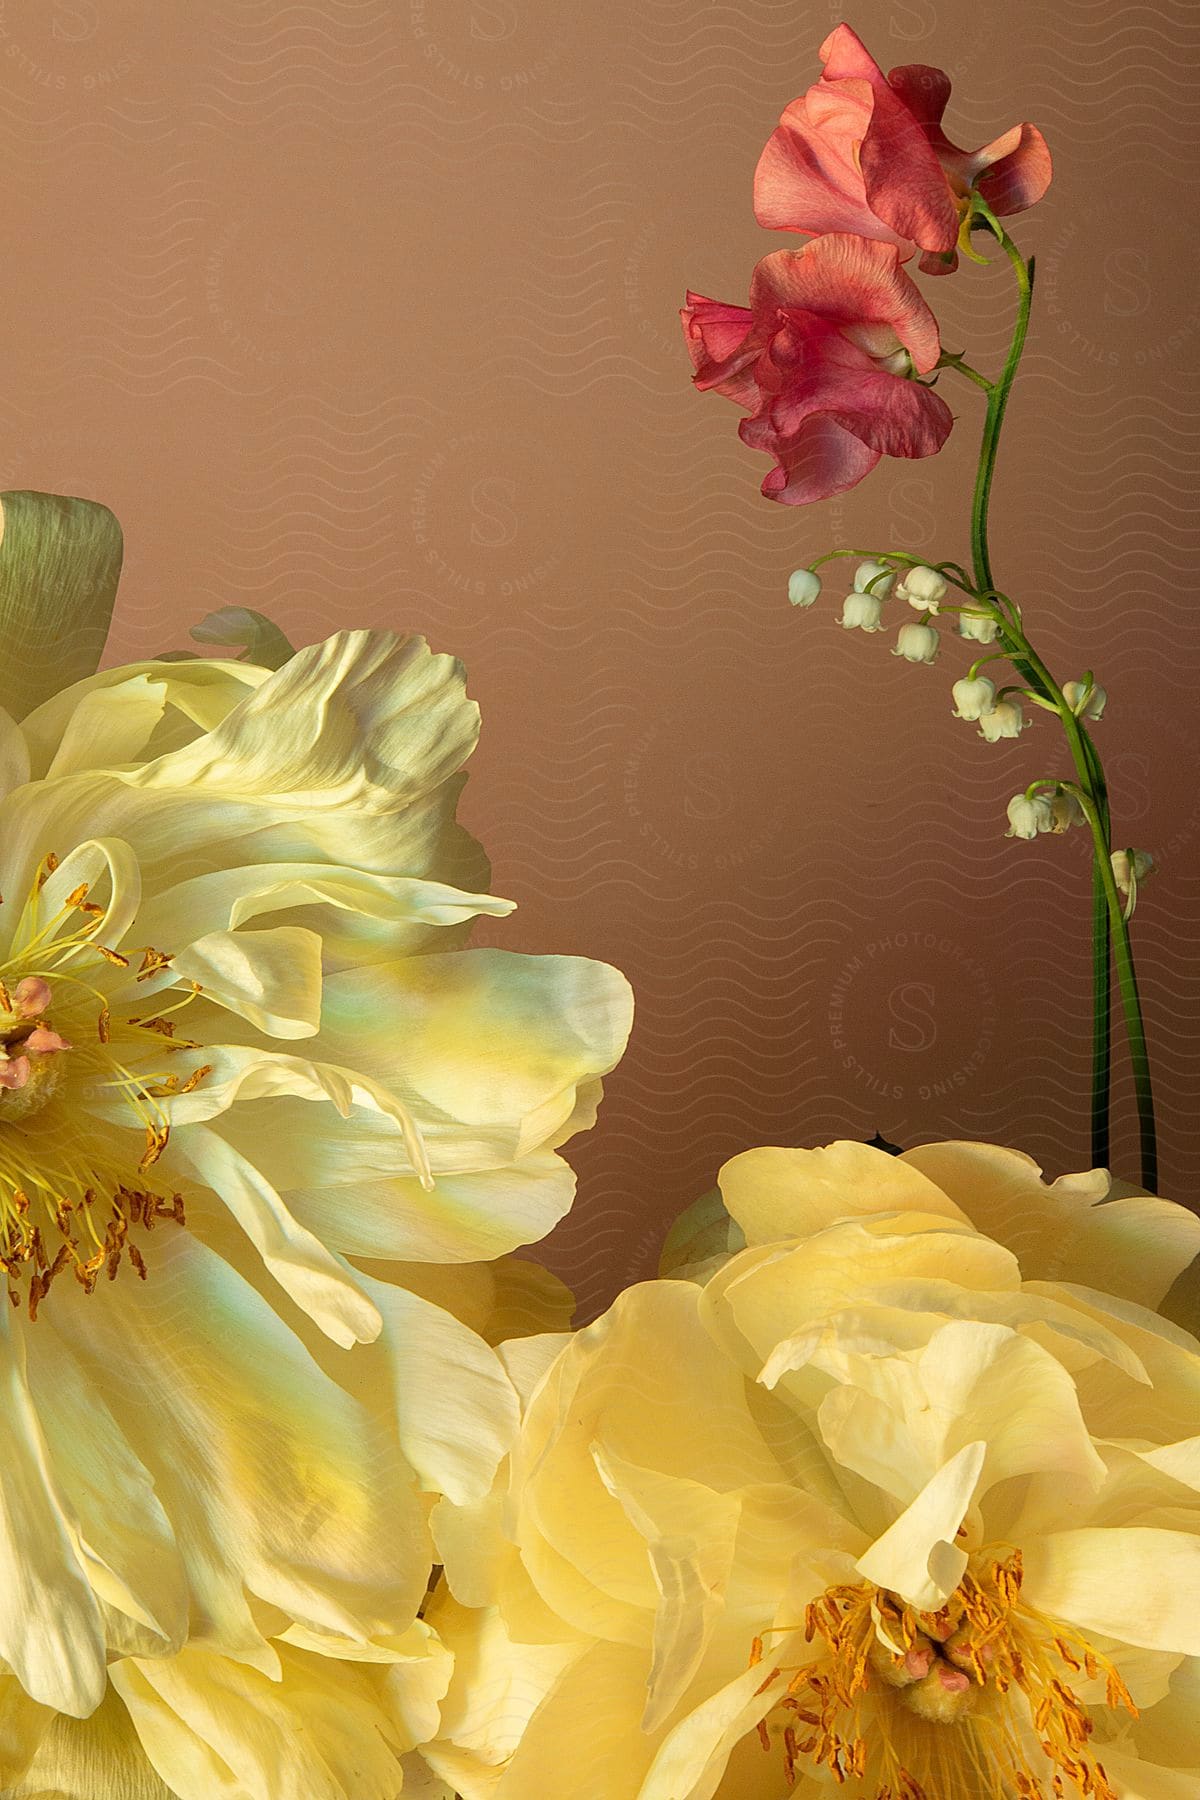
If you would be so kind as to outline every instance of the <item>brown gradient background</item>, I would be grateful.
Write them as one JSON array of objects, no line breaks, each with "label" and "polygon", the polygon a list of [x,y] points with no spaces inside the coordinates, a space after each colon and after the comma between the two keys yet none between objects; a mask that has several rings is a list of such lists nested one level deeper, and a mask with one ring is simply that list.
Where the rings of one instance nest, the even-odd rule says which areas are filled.
[{"label": "brown gradient background", "polygon": [[[882,466],[852,494],[809,510],[772,507],[756,491],[769,464],[738,444],[734,407],[691,390],[675,313],[685,286],[742,301],[755,257],[790,240],[758,231],[749,205],[752,167],[780,109],[817,75],[816,48],[841,11],[781,0],[4,0],[0,7],[4,365],[0,483],[103,498],[124,522],[128,558],[108,660],[181,646],[192,621],[230,601],[266,610],[300,643],[353,624],[415,629],[464,659],[485,723],[464,806],[519,914],[486,935],[511,948],[602,956],[628,972],[640,1003],[634,1038],[595,1132],[574,1147],[581,1196],[546,1251],[592,1313],[617,1287],[651,1272],[667,1221],[711,1183],[722,1159],[755,1143],[976,1135],[1027,1148],[1053,1173],[1085,1165],[1089,1027],[1088,860],[1084,838],[1005,841],[1005,800],[1031,778],[1068,770],[1060,734],[1044,717],[1016,743],[988,746],[951,715],[949,689],[968,653],[950,636],[935,668],[912,668],[887,654],[893,638],[840,631],[837,593],[806,614],[786,605],[787,572],[838,541],[963,557],[982,396],[942,377],[960,423],[940,458]],[[1198,652],[1196,472],[1200,422],[1196,129],[1200,14],[1184,1],[862,0],[850,18],[883,64],[935,61],[955,77],[950,135],[972,147],[1024,117],[1043,127],[1057,160],[1051,195],[1016,230],[1041,263],[1036,320],[1002,452],[992,531],[998,580],[1024,602],[1035,641],[1060,678],[1092,664],[1112,697],[1097,737],[1108,764],[1118,835],[1161,856],[1135,924],[1163,1128],[1163,1191],[1195,1206],[1200,1196]],[[1010,283],[1000,267],[927,284],[949,347],[996,371],[1012,317]],[[1116,1169],[1136,1177],[1129,1085],[1119,1062]]]}]

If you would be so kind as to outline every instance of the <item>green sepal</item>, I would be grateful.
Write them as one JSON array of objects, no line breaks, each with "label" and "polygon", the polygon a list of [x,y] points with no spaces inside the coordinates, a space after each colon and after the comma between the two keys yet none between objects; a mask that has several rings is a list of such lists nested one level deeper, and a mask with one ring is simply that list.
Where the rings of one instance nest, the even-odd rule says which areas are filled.
[{"label": "green sepal", "polygon": [[[210,613],[189,632],[196,642],[223,647],[235,653],[229,658],[273,669],[281,668],[296,654],[296,650],[276,624],[260,613],[240,606],[227,605]],[[166,652],[157,660],[174,661],[194,659],[197,653],[189,651]]]},{"label": "green sepal", "polygon": [[99,502],[17,489],[0,493],[0,681],[0,701],[17,721],[60,690],[97,672],[107,639],[123,558],[123,535],[115,515]]}]

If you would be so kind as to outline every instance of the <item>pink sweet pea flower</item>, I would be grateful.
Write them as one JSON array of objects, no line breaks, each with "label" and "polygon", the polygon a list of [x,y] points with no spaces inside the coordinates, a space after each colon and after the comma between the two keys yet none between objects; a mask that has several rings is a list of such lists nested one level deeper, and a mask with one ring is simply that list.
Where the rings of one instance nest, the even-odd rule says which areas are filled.
[{"label": "pink sweet pea flower", "polygon": [[949,77],[939,69],[919,64],[896,67],[886,77],[850,26],[839,24],[821,46],[822,78],[785,110],[757,165],[754,187],[755,212],[762,226],[814,234],[850,231],[897,246],[903,261],[922,249],[921,269],[929,273],[948,273],[957,265],[956,242],[969,188],[975,187],[998,216],[1023,211],[1042,197],[1051,179],[1051,157],[1040,131],[1024,122],[975,152],[960,151],[944,134],[940,122],[952,88]]},{"label": "pink sweet pea flower", "polygon": [[752,278],[749,308],[727,305],[690,292],[681,316],[698,387],[722,392],[750,412],[738,429],[744,442],[777,458],[761,489],[767,497],[793,505],[823,499],[856,485],[884,455],[922,457],[940,450],[954,421],[944,400],[909,375],[933,370],[941,354],[937,321],[909,277],[900,269],[898,247],[848,234],[830,234],[797,249],[773,252],[759,262]]}]

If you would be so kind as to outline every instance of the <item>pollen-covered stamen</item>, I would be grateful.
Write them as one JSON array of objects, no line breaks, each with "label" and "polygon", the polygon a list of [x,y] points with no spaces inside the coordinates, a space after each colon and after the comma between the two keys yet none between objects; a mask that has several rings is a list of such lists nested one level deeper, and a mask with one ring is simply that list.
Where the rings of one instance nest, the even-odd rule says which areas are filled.
[{"label": "pollen-covered stamen", "polygon": [[[958,1589],[934,1612],[917,1612],[890,1593],[864,1584],[833,1586],[806,1608],[805,1640],[817,1646],[816,1655],[794,1671],[774,1667],[758,1691],[765,1692],[790,1674],[778,1702],[789,1781],[804,1759],[827,1770],[851,1800],[960,1800],[967,1792],[981,1800],[1117,1800],[1102,1763],[1091,1751],[1092,1713],[1071,1684],[1080,1677],[1104,1681],[1106,1706],[1138,1714],[1119,1672],[1075,1630],[1048,1619],[1023,1600],[1020,1552],[1005,1555],[973,1554]],[[758,1732],[766,1747],[773,1740],[766,1720]]]},{"label": "pollen-covered stamen", "polygon": [[[159,1162],[170,1141],[170,1117],[163,1100],[192,1091],[212,1069],[208,1063],[183,1072],[142,1065],[147,1044],[167,1054],[200,1047],[191,1040],[175,1038],[171,1015],[195,1000],[199,984],[151,1018],[121,1015],[112,987],[128,979],[129,955],[97,940],[107,910],[89,899],[87,883],[77,886],[52,918],[39,923],[40,892],[58,860],[44,859],[7,956],[0,964],[0,1261],[9,1278],[9,1298],[18,1306],[22,1297],[13,1283],[26,1274],[31,1319],[57,1276],[69,1267],[84,1292],[91,1293],[102,1274],[113,1280],[125,1257],[144,1280],[146,1261],[129,1236],[133,1227],[149,1232],[160,1219],[185,1224],[183,1196],[145,1183],[146,1172]],[[115,1090],[128,1110],[137,1136],[85,1108],[86,1096]],[[170,967],[172,955],[143,945],[139,981]]]}]

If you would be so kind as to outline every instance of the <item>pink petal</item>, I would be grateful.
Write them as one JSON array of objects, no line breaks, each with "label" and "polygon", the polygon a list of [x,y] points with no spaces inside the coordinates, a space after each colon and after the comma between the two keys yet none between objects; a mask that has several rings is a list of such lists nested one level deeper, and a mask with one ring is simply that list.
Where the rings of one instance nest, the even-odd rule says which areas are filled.
[{"label": "pink petal", "polygon": [[750,309],[711,300],[689,290],[688,305],[680,310],[685,338],[695,371],[694,384],[702,390],[714,389],[748,408],[757,404],[759,394],[751,372],[761,347],[751,336],[755,316]]},{"label": "pink petal", "polygon": [[[871,120],[870,90],[861,82],[842,82],[834,89],[818,83],[803,97],[789,105],[761,155],[754,176],[754,208],[759,223],[766,228],[818,233],[851,231],[892,242],[894,235],[871,211],[856,153]],[[905,255],[911,254],[911,244],[897,239]]]},{"label": "pink petal", "polygon": [[896,247],[850,234],[828,234],[800,248],[770,253],[757,264],[751,284],[751,306],[759,322],[781,307],[801,309],[820,318],[849,325],[873,323],[889,325],[911,356],[918,373],[930,372],[940,356],[940,339],[936,319],[909,276],[900,268]]},{"label": "pink petal", "polygon": [[29,1064],[26,1057],[21,1056],[14,1059],[6,1059],[0,1063],[0,1089],[17,1090],[24,1087],[29,1077]]},{"label": "pink petal", "polygon": [[1026,122],[974,155],[972,161],[989,164],[975,183],[983,197],[998,215],[1005,216],[1024,211],[1042,198],[1052,179],[1052,160],[1044,138],[1037,128]]},{"label": "pink petal", "polygon": [[777,451],[778,465],[763,481],[761,490],[765,497],[786,504],[806,504],[827,498],[855,486],[878,464],[880,457],[826,416],[814,415],[807,420],[791,442]]},{"label": "pink petal", "polygon": [[17,1013],[24,1017],[31,1017],[42,1013],[49,1007],[52,996],[50,986],[44,979],[37,977],[24,977],[18,983],[13,994]]}]

